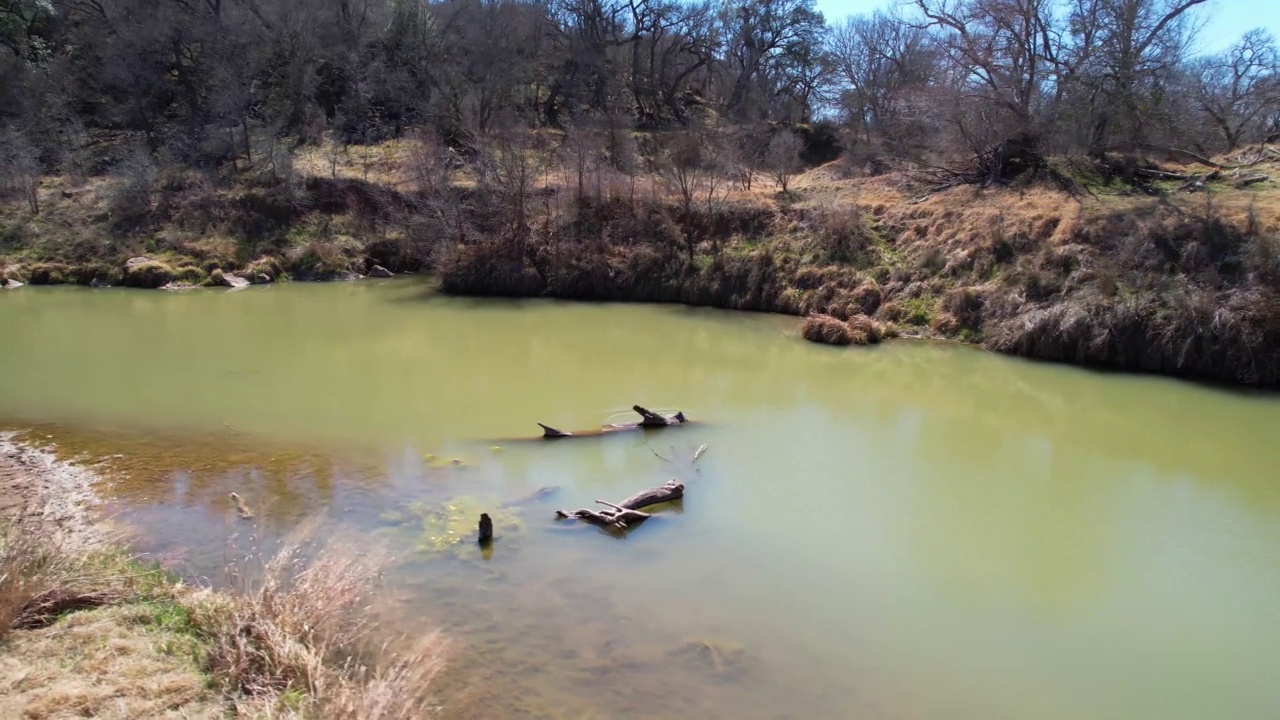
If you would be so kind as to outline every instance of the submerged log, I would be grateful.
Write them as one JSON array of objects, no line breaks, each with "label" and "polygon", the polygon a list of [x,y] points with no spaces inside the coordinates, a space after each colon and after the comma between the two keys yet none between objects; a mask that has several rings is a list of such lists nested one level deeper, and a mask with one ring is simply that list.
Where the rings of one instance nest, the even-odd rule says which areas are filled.
[{"label": "submerged log", "polygon": [[652,516],[639,509],[683,498],[684,484],[673,478],[662,486],[639,492],[618,504],[596,499],[597,504],[604,505],[611,509],[599,511],[584,508],[574,511],[558,510],[555,515],[560,519],[577,519],[601,526],[625,529]]},{"label": "submerged log", "polygon": [[518,498],[508,501],[501,506],[504,508],[510,508],[538,502],[558,492],[559,488],[554,486],[545,486]]},{"label": "submerged log", "polygon": [[575,432],[563,431],[540,422],[536,424],[543,429],[542,439],[556,439],[570,437],[583,437],[596,436],[621,431],[648,428],[660,428],[685,424],[690,422],[681,410],[670,417],[665,417],[636,404],[632,409],[641,416],[641,421],[630,423],[608,424],[597,430],[591,430]]},{"label": "submerged log", "polygon": [[555,428],[551,427],[539,422],[538,424],[543,430],[543,438],[560,438],[572,436],[572,433],[565,432]]}]

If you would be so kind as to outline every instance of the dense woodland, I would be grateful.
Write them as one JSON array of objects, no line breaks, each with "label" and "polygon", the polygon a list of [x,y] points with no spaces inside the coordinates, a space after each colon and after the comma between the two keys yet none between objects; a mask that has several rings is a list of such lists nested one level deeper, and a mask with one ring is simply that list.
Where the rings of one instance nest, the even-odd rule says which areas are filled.
[{"label": "dense woodland", "polygon": [[[642,0],[0,0],[0,119],[5,175],[11,185],[34,173],[84,163],[77,153],[99,129],[138,132],[150,154],[195,166],[252,159],[256,129],[298,143],[332,140],[366,144],[425,127],[459,150],[474,150],[495,134],[513,127],[592,128],[606,132],[605,148],[614,164],[627,165],[623,130],[734,126],[750,138],[757,123],[828,124],[842,146],[869,159],[929,161],[983,153],[1014,137],[1047,153],[1101,153],[1170,145],[1206,155],[1280,134],[1280,75],[1274,38],[1255,30],[1221,54],[1205,55],[1196,44],[1197,15],[1207,0],[926,0],[848,19],[824,18],[809,0],[694,1]],[[764,163],[765,143],[736,139],[723,147]]]}]

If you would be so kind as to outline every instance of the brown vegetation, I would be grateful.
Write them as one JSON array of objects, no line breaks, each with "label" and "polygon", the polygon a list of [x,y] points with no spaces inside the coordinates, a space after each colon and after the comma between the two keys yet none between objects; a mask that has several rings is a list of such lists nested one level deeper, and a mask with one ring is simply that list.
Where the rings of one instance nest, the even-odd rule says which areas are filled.
[{"label": "brown vegetation", "polygon": [[125,268],[123,273],[122,284],[129,287],[154,289],[162,287],[174,280],[175,274],[173,269],[164,262],[149,260]]},{"label": "brown vegetation", "polygon": [[385,561],[352,548],[328,548],[309,559],[307,543],[295,539],[276,553],[254,577],[237,568],[232,575],[238,590],[228,594],[203,591],[190,598],[192,621],[208,641],[207,670],[237,694],[242,711],[277,710],[280,697],[295,694],[303,698],[294,709],[306,717],[368,719],[430,716],[429,684],[442,665],[444,643],[438,635],[426,635],[401,653],[377,657],[379,646],[372,642],[375,627],[367,612],[374,581]]},{"label": "brown vegetation", "polygon": [[802,329],[802,334],[805,339],[817,343],[835,345],[848,345],[853,343],[853,339],[850,329],[846,323],[828,315],[811,315],[806,320]]},{"label": "brown vegetation", "polygon": [[[377,642],[367,603],[380,566],[370,557],[345,548],[328,548],[313,559],[304,559],[295,543],[267,562],[261,580],[233,591],[193,590],[158,568],[145,566],[110,547],[68,540],[41,528],[13,525],[0,538],[0,684],[8,697],[0,705],[26,717],[57,717],[70,706],[97,716],[150,717],[181,708],[184,718],[229,705],[239,717],[367,718],[430,717],[430,682],[442,665],[444,644],[439,635],[429,634],[401,650]],[[58,657],[76,658],[72,666],[50,660]]]},{"label": "brown vegetation", "polygon": [[834,345],[866,345],[878,343],[890,333],[883,324],[860,313],[844,320],[828,315],[817,314],[808,316],[802,328],[802,335],[807,340],[818,343]]},{"label": "brown vegetation", "polygon": [[194,589],[162,569],[129,556],[89,526],[67,505],[85,471],[5,439],[7,451],[0,461],[7,496],[24,497],[26,505],[0,506],[5,516],[0,524],[0,715],[7,717],[198,717],[397,718],[431,716],[430,682],[442,664],[445,642],[433,633],[411,642],[384,643],[369,607],[385,558],[338,543],[321,547],[309,541],[315,526],[307,525],[278,554],[262,563],[250,557],[231,566],[231,590]]}]

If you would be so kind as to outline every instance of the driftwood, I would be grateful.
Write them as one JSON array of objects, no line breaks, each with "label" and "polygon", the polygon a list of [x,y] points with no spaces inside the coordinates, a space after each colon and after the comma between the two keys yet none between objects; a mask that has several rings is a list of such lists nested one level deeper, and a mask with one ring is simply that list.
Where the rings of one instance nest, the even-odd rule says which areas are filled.
[{"label": "driftwood", "polygon": [[1236,188],[1243,188],[1253,184],[1270,181],[1271,180],[1270,176],[1263,174],[1256,174],[1237,179],[1234,184]]},{"label": "driftwood", "polygon": [[669,417],[665,417],[636,404],[632,409],[641,416],[641,420],[637,422],[606,425],[597,430],[569,432],[558,429],[542,423],[537,423],[543,430],[542,439],[557,439],[571,437],[579,437],[596,436],[621,431],[649,428],[658,428],[685,424],[690,422],[681,411]]},{"label": "driftwood", "polygon": [[235,504],[239,516],[246,519],[252,519],[255,515],[237,492],[230,492],[229,496]]},{"label": "driftwood", "polygon": [[580,509],[572,511],[558,510],[555,515],[560,519],[577,519],[601,526],[625,529],[650,517],[650,513],[640,512],[642,508],[683,498],[684,484],[673,478],[662,486],[646,490],[636,494],[617,504],[601,500],[594,501],[609,508],[605,510]]}]

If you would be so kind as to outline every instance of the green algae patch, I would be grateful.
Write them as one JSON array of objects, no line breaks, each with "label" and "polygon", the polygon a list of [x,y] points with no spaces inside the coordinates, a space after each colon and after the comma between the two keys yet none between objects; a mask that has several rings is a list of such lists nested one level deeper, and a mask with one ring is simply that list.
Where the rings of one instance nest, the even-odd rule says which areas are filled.
[{"label": "green algae patch", "polygon": [[462,496],[443,502],[415,502],[402,511],[390,511],[381,516],[383,521],[396,526],[411,529],[417,536],[413,544],[415,550],[422,552],[455,552],[477,541],[478,524],[481,513],[487,513],[493,521],[495,535],[499,537],[522,532],[524,525],[518,514],[513,509],[500,507],[500,502],[472,496]]}]

